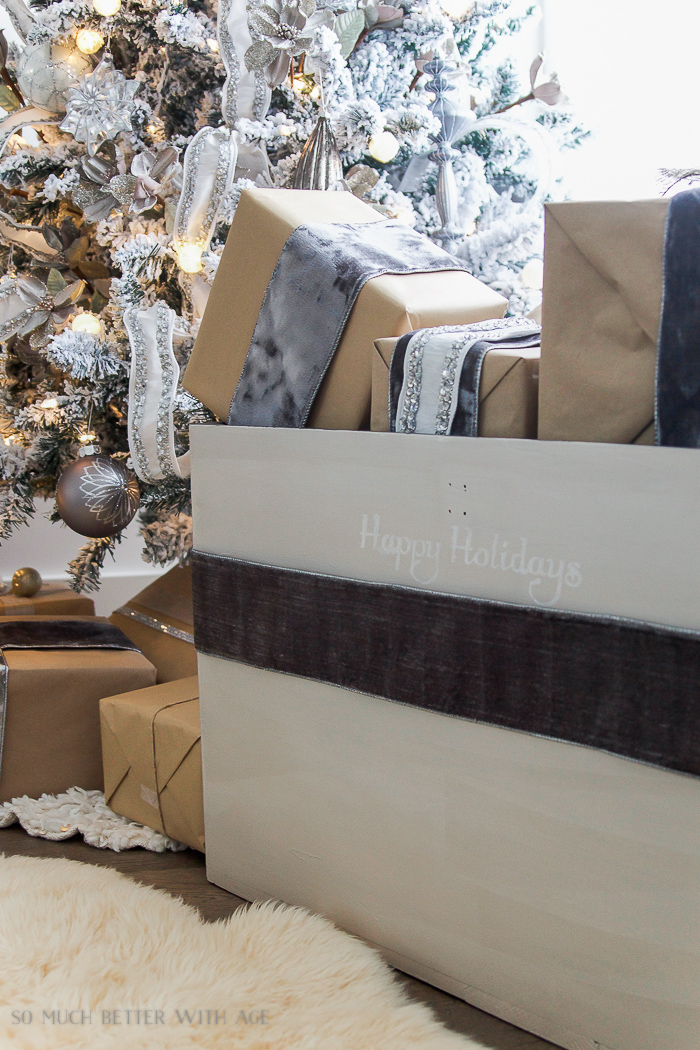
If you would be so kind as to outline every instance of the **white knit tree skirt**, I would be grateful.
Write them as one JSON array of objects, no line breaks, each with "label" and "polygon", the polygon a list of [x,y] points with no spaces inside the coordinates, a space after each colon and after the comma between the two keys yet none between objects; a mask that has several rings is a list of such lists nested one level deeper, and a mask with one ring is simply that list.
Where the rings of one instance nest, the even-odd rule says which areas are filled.
[{"label": "white knit tree skirt", "polygon": [[26,796],[15,798],[0,805],[0,829],[19,822],[29,835],[54,840],[62,840],[81,834],[87,844],[100,848],[116,851],[140,847],[157,852],[185,850],[187,846],[159,832],[131,821],[115,813],[106,806],[103,793],[97,790],[86,791],[76,786],[58,795],[43,794],[38,800]]}]

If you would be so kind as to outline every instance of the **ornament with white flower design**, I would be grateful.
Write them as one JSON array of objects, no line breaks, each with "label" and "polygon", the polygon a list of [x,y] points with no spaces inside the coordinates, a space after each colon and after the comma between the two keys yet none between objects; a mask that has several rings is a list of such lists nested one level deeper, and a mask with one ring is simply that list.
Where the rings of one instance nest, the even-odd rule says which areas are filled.
[{"label": "ornament with white flower design", "polygon": [[102,453],[98,446],[89,446],[81,451],[79,458],[64,469],[58,480],[56,490],[56,503],[58,512],[63,521],[74,531],[81,535],[92,538],[110,537],[122,531],[133,518],[138,510],[140,495],[136,476],[122,462]]}]

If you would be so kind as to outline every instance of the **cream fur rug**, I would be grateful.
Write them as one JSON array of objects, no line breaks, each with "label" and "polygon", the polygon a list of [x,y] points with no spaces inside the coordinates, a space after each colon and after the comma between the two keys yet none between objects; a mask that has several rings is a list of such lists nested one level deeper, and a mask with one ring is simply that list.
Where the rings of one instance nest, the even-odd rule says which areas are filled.
[{"label": "cream fur rug", "polygon": [[377,953],[323,919],[299,909],[263,904],[240,910],[225,922],[205,924],[196,911],[163,892],[144,887],[114,871],[65,860],[0,856],[0,1046],[11,1048],[115,1048],[152,1050],[200,1047],[233,1050],[467,1050],[481,1045],[444,1029],[426,1007],[408,1001]]}]

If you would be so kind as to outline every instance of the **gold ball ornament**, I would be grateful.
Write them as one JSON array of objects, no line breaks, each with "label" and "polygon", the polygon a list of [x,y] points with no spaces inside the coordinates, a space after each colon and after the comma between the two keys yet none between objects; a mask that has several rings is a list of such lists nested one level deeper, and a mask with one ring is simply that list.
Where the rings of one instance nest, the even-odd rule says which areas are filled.
[{"label": "gold ball ornament", "polygon": [[28,45],[22,53],[17,66],[17,83],[26,100],[35,106],[56,115],[65,113],[69,90],[78,87],[81,78],[92,70],[92,61],[75,47],[66,43],[55,43],[45,41]]},{"label": "gold ball ornament", "polygon": [[38,593],[42,585],[42,578],[38,571],[30,567],[24,567],[17,570],[12,577],[11,592],[18,597],[32,597]]},{"label": "gold ball ornament", "polygon": [[132,520],[138,509],[140,496],[137,478],[122,462],[100,452],[91,451],[67,466],[58,479],[56,490],[56,502],[59,515],[71,529],[81,535],[91,538],[103,538],[117,534]]}]

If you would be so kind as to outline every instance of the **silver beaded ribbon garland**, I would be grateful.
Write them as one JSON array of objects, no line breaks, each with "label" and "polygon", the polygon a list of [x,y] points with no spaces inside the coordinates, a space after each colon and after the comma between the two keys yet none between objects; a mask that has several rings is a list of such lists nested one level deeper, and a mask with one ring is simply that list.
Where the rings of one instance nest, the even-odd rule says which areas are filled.
[{"label": "silver beaded ribbon garland", "polygon": [[203,251],[208,247],[223,198],[230,188],[233,180],[237,157],[237,143],[235,134],[225,127],[218,128],[204,127],[197,133],[187,147],[184,159],[183,184],[175,216],[173,234],[173,245],[179,255],[184,248],[194,248]]},{"label": "silver beaded ribbon garland", "polygon": [[165,303],[159,301],[147,309],[130,308],[125,312],[124,323],[128,333],[132,350],[132,357],[129,392],[128,434],[130,451],[136,473],[144,483],[153,484],[166,478],[185,477],[190,473],[189,452],[177,457],[175,449],[173,411],[179,376],[179,367],[174,355],[172,343],[175,314]]},{"label": "silver beaded ribbon garland", "polygon": [[[471,383],[473,387],[472,394],[477,406],[482,362],[487,350],[501,343],[517,345],[521,340],[525,346],[539,336],[540,326],[526,318],[506,318],[483,321],[461,326],[442,326],[418,331],[407,344],[403,370],[403,380],[396,407],[395,428],[397,433],[450,434],[457,408],[462,370],[468,354],[481,348],[476,357]],[[473,414],[469,436],[477,436],[478,407]],[[390,391],[389,415],[393,416]]]}]

